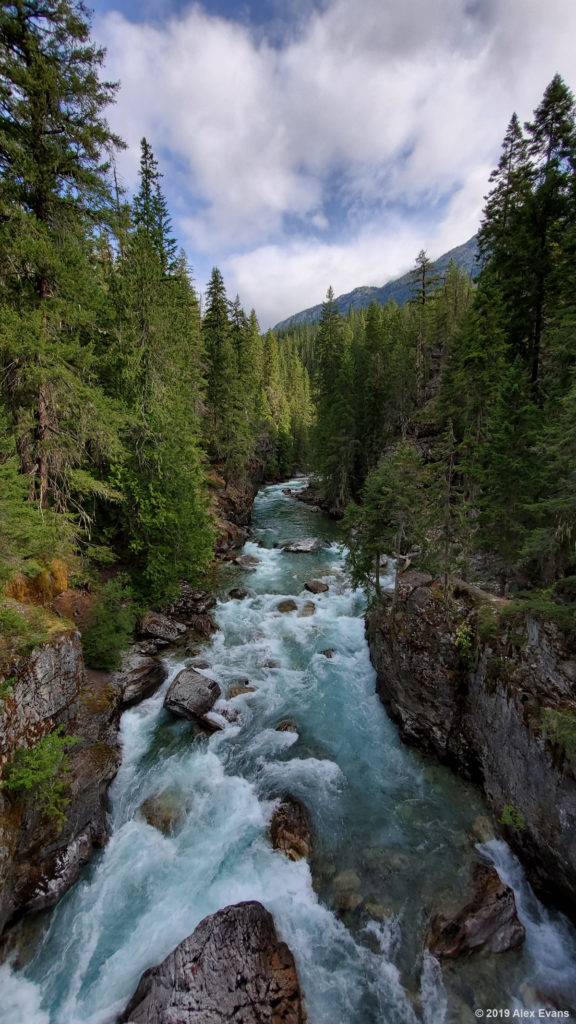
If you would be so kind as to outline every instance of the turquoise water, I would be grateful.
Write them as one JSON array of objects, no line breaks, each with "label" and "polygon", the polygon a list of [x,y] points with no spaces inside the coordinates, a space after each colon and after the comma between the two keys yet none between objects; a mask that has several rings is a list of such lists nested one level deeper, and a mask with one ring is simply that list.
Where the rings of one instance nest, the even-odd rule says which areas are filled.
[{"label": "turquoise water", "polygon": [[[103,1024],[113,1021],[133,993],[143,970],[164,958],[208,914],[239,900],[258,899],[273,913],[278,929],[295,954],[312,1024],[468,1024],[477,1008],[521,1009],[556,1004],[561,1010],[576,1002],[574,931],[565,919],[544,909],[532,895],[514,858],[502,841],[475,848],[471,825],[485,810],[476,792],[443,768],[403,746],[374,691],[375,679],[364,636],[364,598],[346,584],[336,524],[272,486],[262,490],[255,501],[253,536],[244,549],[261,560],[253,570],[224,566],[216,615],[220,630],[201,653],[225,695],[215,711],[238,715],[221,733],[199,737],[187,722],[173,719],[162,707],[164,690],[122,716],[123,763],[111,790],[112,839],[46,920],[43,938],[23,972],[3,967],[0,1020],[15,1024]],[[522,951],[441,967],[424,949],[430,913],[461,903],[473,857],[492,859],[504,879],[515,888],[528,939]],[[268,828],[275,800],[290,791],[309,807],[314,825],[314,853],[310,862],[293,863],[269,847]],[[166,837],[146,823],[139,810],[144,799],[168,787],[177,792],[183,819],[174,834]],[[314,554],[286,554],[280,545],[306,535],[322,539],[327,547]],[[331,590],[315,597],[302,588],[312,577],[325,579]],[[256,691],[228,699],[228,688],[247,677]],[[243,602],[227,599],[227,590],[242,584],[250,593]],[[299,610],[281,615],[277,604],[286,597],[294,597]],[[299,732],[277,732],[275,727],[287,716],[295,721]],[[170,679],[182,668],[182,658],[169,657]],[[297,612],[311,600],[316,612],[307,618]],[[332,660],[320,653],[329,647],[336,651]]]}]

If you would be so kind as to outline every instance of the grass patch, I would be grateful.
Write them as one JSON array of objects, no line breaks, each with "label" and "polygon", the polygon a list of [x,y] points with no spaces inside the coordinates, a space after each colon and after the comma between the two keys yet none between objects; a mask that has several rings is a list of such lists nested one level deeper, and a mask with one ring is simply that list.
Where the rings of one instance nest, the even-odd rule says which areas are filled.
[{"label": "grass patch", "polygon": [[21,605],[7,599],[0,607],[0,665],[9,663],[14,657],[28,655],[35,648],[46,642],[56,635],[76,626],[39,606]]}]

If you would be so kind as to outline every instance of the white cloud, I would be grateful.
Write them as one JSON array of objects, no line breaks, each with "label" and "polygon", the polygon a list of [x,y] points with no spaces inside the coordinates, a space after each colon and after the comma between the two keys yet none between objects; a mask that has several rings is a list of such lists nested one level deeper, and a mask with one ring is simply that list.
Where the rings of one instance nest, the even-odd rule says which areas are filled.
[{"label": "white cloud", "polygon": [[[163,25],[132,24],[116,12],[99,20],[94,28],[108,48],[108,72],[123,83],[111,121],[132,147],[120,166],[131,185],[136,179],[139,139],[145,133],[155,150],[176,163],[177,172],[163,159],[167,187],[172,174],[184,193],[172,204],[176,230],[197,263],[209,252],[211,261],[227,267],[246,306],[254,303],[264,324],[319,300],[330,281],[337,292],[382,275],[385,265],[392,273],[424,245],[442,244],[446,248],[463,240],[475,231],[490,168],[497,158],[500,142],[513,109],[526,119],[556,70],[576,85],[576,4],[569,0],[334,0],[299,25],[299,33],[274,46],[244,24],[209,15],[196,3]],[[410,209],[410,228],[400,226],[390,208]],[[419,207],[425,208],[419,230],[413,218]],[[431,232],[430,219],[435,208],[437,224]],[[339,242],[329,242],[337,228]]]}]

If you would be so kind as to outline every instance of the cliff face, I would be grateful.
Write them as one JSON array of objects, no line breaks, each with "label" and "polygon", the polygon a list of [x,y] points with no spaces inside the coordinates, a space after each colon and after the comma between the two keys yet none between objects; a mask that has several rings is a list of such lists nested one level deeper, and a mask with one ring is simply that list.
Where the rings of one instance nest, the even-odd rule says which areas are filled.
[{"label": "cliff face", "polygon": [[0,707],[0,767],[10,759],[17,748],[24,747],[28,748],[51,731],[85,685],[86,679],[79,633],[68,629],[54,640],[35,649],[29,658],[22,660],[10,692],[2,700]]},{"label": "cliff face", "polygon": [[81,867],[90,857],[94,848],[103,845],[108,836],[106,809],[106,789],[118,768],[119,752],[116,738],[119,696],[109,685],[109,677],[102,673],[90,673],[85,670],[79,633],[69,630],[33,651],[29,658],[21,659],[11,693],[3,698],[0,720],[2,731],[0,751],[3,766],[19,747],[30,748],[59,725],[65,733],[80,738],[69,754],[70,768],[65,822],[61,826],[35,809],[31,801],[20,801],[0,791],[0,931],[27,910],[38,910],[55,904],[78,876]]},{"label": "cliff face", "polygon": [[[464,583],[454,586],[447,602],[438,584],[428,575],[409,571],[401,579],[395,604],[390,594],[368,614],[367,627],[372,659],[378,673],[377,691],[405,741],[438,757],[481,787],[505,835],[523,861],[531,880],[541,894],[560,903],[561,907],[576,916],[576,666],[560,631],[551,623],[542,624],[529,616],[514,618],[504,615],[506,603]],[[550,722],[565,723],[564,731],[551,729]]]}]

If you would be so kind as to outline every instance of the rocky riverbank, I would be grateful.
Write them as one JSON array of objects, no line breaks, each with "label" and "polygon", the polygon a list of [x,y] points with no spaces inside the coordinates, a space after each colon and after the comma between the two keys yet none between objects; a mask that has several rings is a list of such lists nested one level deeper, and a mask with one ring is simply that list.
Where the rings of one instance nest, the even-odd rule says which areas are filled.
[{"label": "rocky riverbank", "polygon": [[367,615],[367,630],[372,660],[378,672],[377,691],[405,741],[439,758],[481,788],[507,841],[519,855],[536,890],[576,918],[576,661],[562,633],[552,622],[544,622],[464,582],[453,584],[447,599],[437,581],[425,573],[407,572],[400,579],[396,601],[390,592]]}]

